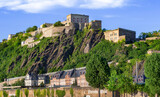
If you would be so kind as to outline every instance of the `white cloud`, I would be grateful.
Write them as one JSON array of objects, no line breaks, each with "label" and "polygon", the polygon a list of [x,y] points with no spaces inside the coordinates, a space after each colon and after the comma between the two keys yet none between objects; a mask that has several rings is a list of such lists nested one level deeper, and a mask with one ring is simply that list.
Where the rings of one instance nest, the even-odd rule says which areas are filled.
[{"label": "white cloud", "polygon": [[116,18],[121,16],[111,15],[104,15],[105,18],[115,18],[116,16]]},{"label": "white cloud", "polygon": [[85,0],[85,3],[80,5],[80,7],[92,9],[106,8],[112,8],[121,7],[125,5],[126,5],[127,0]]},{"label": "white cloud", "polygon": [[9,10],[22,10],[26,12],[33,13],[39,13],[44,11],[47,10],[51,9],[58,6],[67,7],[74,7],[87,8],[91,9],[108,8],[112,8],[124,6],[126,2],[126,0],[80,0],[82,1],[76,0],[0,0],[0,8],[7,8]]}]

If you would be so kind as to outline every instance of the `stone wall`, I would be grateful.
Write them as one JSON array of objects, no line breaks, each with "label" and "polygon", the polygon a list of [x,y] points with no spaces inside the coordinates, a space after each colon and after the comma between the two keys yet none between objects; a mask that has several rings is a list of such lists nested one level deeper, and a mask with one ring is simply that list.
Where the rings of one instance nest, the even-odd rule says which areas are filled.
[{"label": "stone wall", "polygon": [[[83,96],[92,97],[98,97],[98,89],[92,88],[80,88],[76,87],[78,88],[73,88],[74,96],[72,97],[85,97]],[[118,91],[117,93],[115,93],[116,96],[114,97],[148,97],[147,94],[140,92],[139,92],[135,94],[129,95],[131,94],[125,94],[119,95]],[[57,97],[56,92],[56,90],[65,90],[66,94],[64,97],[71,97],[70,92],[70,88],[53,88],[54,90],[54,97]],[[107,90],[101,90],[101,97],[112,97],[112,92]],[[34,97],[34,89],[29,89],[29,97]],[[11,95],[15,95],[16,90],[7,90],[7,92],[9,93],[10,97]],[[25,97],[24,90],[25,89],[21,89],[21,90],[23,93],[23,97]],[[50,91],[51,93],[51,89],[50,87]],[[41,91],[43,90],[42,88]]]}]

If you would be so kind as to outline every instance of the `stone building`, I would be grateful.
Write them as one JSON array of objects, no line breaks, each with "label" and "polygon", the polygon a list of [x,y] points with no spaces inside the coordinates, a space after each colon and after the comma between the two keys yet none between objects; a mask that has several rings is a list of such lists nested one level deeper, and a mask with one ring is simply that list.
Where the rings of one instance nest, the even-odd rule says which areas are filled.
[{"label": "stone building", "polygon": [[82,68],[72,69],[70,70],[60,71],[56,73],[52,76],[51,77],[51,84],[50,82],[51,87],[70,87],[72,84],[77,83],[77,86],[84,87],[89,87],[89,85],[85,78],[86,68],[84,67]]},{"label": "stone building", "polygon": [[94,20],[89,23],[89,25],[91,26],[91,30],[92,29],[98,30],[102,28],[102,24],[101,20]]},{"label": "stone building", "polygon": [[119,28],[115,30],[110,30],[105,32],[104,31],[105,39],[110,41],[117,42],[123,40],[125,40],[127,42],[134,42],[136,38],[136,32],[134,31],[129,30],[120,28]]},{"label": "stone building", "polygon": [[67,20],[63,22],[61,22],[67,26],[69,26],[71,22],[72,23],[89,23],[89,16],[88,15],[74,14],[70,14],[67,16]]}]

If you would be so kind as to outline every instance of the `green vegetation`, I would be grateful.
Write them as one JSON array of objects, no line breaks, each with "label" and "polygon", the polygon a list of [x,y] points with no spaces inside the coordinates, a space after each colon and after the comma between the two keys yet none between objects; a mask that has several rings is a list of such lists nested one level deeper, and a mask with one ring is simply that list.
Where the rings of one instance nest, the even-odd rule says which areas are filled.
[{"label": "green vegetation", "polygon": [[5,91],[3,91],[3,97],[8,97],[8,93]]},{"label": "green vegetation", "polygon": [[51,97],[54,97],[54,89],[52,87],[51,93]]},{"label": "green vegetation", "polygon": [[59,97],[64,97],[66,93],[65,94],[65,90],[56,90],[56,95]]},{"label": "green vegetation", "polygon": [[16,92],[16,97],[20,97],[20,89],[17,89]]},{"label": "green vegetation", "polygon": [[13,85],[12,83],[12,86],[25,86],[25,82],[23,81],[26,79],[23,79],[21,80],[16,81]]},{"label": "green vegetation", "polygon": [[44,24],[43,23],[42,28],[46,28],[47,26],[48,25]]},{"label": "green vegetation", "polygon": [[64,26],[65,25],[60,22],[62,21],[58,21],[54,23],[54,27]]},{"label": "green vegetation", "polygon": [[73,88],[70,88],[70,91],[71,97],[73,97],[74,91],[73,93]]},{"label": "green vegetation", "polygon": [[50,90],[51,89],[47,88],[47,96],[50,97]]},{"label": "green vegetation", "polygon": [[29,93],[29,90],[27,89],[23,90],[25,91],[25,96],[28,97]]},{"label": "green vegetation", "polygon": [[26,32],[28,33],[29,32],[36,31],[38,27],[36,26],[31,27],[27,28]]},{"label": "green vegetation", "polygon": [[160,89],[160,83],[159,78],[160,80],[160,74],[159,76],[160,72],[160,60],[159,62],[160,58],[160,54],[152,54],[152,55],[148,57],[146,61],[144,67],[145,65],[145,74],[148,79],[146,79],[146,87],[148,87],[151,94],[153,95],[157,94],[160,95],[160,91],[159,93]]},{"label": "green vegetation", "polygon": [[104,86],[109,79],[110,73],[110,69],[109,67],[106,59],[98,55],[92,55],[90,59],[87,64],[86,69],[86,73],[85,77],[86,75],[86,80],[88,81],[89,85],[95,88],[99,88],[99,97],[100,97],[100,89],[103,89],[104,87]]}]

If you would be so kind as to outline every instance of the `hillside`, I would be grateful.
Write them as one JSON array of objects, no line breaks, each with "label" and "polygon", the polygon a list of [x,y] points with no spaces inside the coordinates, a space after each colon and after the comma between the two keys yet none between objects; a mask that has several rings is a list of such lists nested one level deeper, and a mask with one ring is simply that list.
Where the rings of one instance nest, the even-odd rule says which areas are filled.
[{"label": "hillside", "polygon": [[[74,29],[70,30],[68,34],[64,33],[65,32],[60,32],[60,36],[53,37],[47,38],[43,38],[39,44],[32,48],[27,48],[27,46],[21,47],[21,41],[25,40],[26,39],[30,36],[29,33],[25,33],[25,37],[22,33],[17,33],[11,40],[2,42],[0,45],[0,81],[4,81],[4,78],[9,78],[19,76],[23,76],[27,74],[29,72],[33,72],[41,74],[44,73],[48,72],[52,72],[61,70],[70,69],[76,67],[81,67],[86,66],[87,63],[92,55],[99,55],[105,59],[106,61],[111,62],[110,67],[118,72],[124,73],[125,75],[130,76],[135,75],[135,65],[136,61],[140,63],[144,62],[146,57],[148,56],[147,51],[150,49],[156,50],[160,50],[160,40],[149,40],[145,42],[136,42],[126,47],[124,42],[123,41],[116,43],[111,42],[104,40],[104,35],[102,30],[95,30],[87,28],[86,28],[82,31],[81,31]],[[143,64],[140,64],[141,67],[139,72],[143,72]],[[129,64],[128,60],[130,60]],[[119,63],[118,65],[116,64]]]},{"label": "hillside", "polygon": [[51,38],[43,38],[40,43],[36,46],[32,48],[27,48],[27,46],[21,47],[21,41],[26,39],[29,36],[25,37],[21,34],[23,33],[18,33],[12,40],[6,41],[0,44],[1,47],[0,52],[0,77],[1,75],[0,79],[2,82],[4,78],[9,77],[7,78],[12,77],[26,75],[27,72],[31,72],[42,73],[51,72],[63,69],[67,61],[67,59],[73,55],[77,55],[82,53],[87,52],[103,39],[103,32],[101,31],[95,31],[87,28],[83,30],[85,31],[79,31],[74,29],[72,30],[67,34],[63,32],[60,33],[60,36],[55,37]]}]

